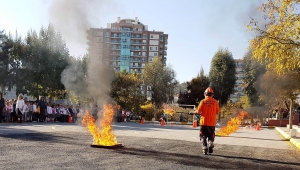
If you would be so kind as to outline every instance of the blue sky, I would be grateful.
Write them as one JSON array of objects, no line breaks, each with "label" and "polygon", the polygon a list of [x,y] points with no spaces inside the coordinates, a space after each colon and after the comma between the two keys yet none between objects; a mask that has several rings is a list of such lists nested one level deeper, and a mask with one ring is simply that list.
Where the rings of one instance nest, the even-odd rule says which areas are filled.
[{"label": "blue sky", "polygon": [[[0,0],[0,29],[7,32],[15,33],[16,31],[24,37],[29,29],[38,30],[43,26],[47,26],[51,22],[62,34],[72,55],[79,56],[83,55],[86,51],[86,34],[83,30],[75,25],[84,25],[84,27],[106,27],[107,23],[111,23],[116,21],[117,17],[126,18],[133,18],[138,17],[143,24],[148,25],[149,30],[163,31],[169,35],[168,46],[167,64],[172,66],[177,74],[177,79],[182,83],[196,77],[202,65],[205,74],[209,74],[210,65],[212,57],[219,47],[227,48],[233,54],[233,58],[238,59],[243,57],[247,50],[249,44],[249,40],[254,37],[250,33],[246,31],[246,25],[249,21],[251,17],[257,16],[256,8],[262,3],[261,0],[173,0],[70,0],[65,2],[54,0]],[[72,12],[75,15],[67,15]]]}]

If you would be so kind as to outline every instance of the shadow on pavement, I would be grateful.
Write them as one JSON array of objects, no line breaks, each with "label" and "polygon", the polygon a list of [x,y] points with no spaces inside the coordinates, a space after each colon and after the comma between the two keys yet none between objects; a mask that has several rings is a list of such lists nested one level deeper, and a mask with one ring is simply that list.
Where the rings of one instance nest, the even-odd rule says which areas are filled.
[{"label": "shadow on pavement", "polygon": [[[36,141],[50,143],[60,143],[76,145],[76,144],[81,145],[81,143],[77,142],[79,143],[75,142],[78,141],[77,139],[68,135],[65,134],[69,132],[65,132],[42,132],[26,129],[13,129],[2,126],[1,129],[0,138],[4,138],[17,140],[28,141]],[[87,138],[89,139],[92,137],[89,135],[87,135]],[[11,131],[16,130],[15,134]],[[83,135],[85,134],[81,133],[79,134]],[[10,133],[5,133],[8,132]]]},{"label": "shadow on pavement", "polygon": [[229,159],[227,158],[232,159],[239,159],[250,160],[254,162],[268,163],[272,163],[284,165],[295,165],[300,166],[300,163],[290,162],[277,161],[273,160],[261,159],[254,158],[244,157],[234,156],[230,156],[222,155],[214,154],[211,156],[218,157],[226,158]]},{"label": "shadow on pavement", "polygon": [[290,141],[286,139],[275,139],[261,138],[249,137],[235,136],[229,135],[231,136],[222,136],[223,139],[225,137],[226,139],[226,137],[239,138],[253,139],[262,140],[277,141]]},{"label": "shadow on pavement", "polygon": [[[176,162],[177,164],[181,164],[189,166],[210,168],[223,169],[234,169],[238,168],[246,169],[250,169],[259,167],[259,169],[270,169],[272,167],[276,167],[276,165],[280,165],[275,169],[281,169],[283,168],[279,166],[289,165],[290,167],[291,165],[300,166],[300,163],[290,162],[275,161],[271,160],[243,157],[220,155],[211,154],[213,155],[202,155],[199,150],[199,155],[192,155],[180,153],[172,153],[163,151],[149,150],[140,149],[136,148],[130,148],[126,147],[120,148],[115,150],[115,152],[122,154],[135,155],[141,157],[145,157],[145,159],[149,158],[153,159],[162,160],[166,162]],[[215,157],[220,157],[216,161]]]}]

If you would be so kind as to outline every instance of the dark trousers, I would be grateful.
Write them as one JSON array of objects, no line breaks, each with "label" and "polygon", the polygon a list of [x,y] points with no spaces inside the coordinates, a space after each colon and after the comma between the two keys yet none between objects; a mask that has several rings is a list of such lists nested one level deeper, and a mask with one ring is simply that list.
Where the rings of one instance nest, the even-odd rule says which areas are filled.
[{"label": "dark trousers", "polygon": [[5,118],[4,112],[3,111],[4,107],[2,106],[0,106],[0,122],[4,122],[3,121]]},{"label": "dark trousers", "polygon": [[11,112],[10,117],[10,122],[16,122],[17,121],[17,117],[18,117],[16,113],[17,112]]},{"label": "dark trousers", "polygon": [[32,121],[39,121],[40,115],[39,113],[35,112],[34,112],[32,117]]},{"label": "dark trousers", "polygon": [[17,109],[18,121],[20,123],[22,123],[23,119],[22,121],[23,116],[21,111],[19,110],[21,109]]},{"label": "dark trousers", "polygon": [[70,115],[62,115],[62,122],[68,122],[68,116]]},{"label": "dark trousers", "polygon": [[211,147],[215,146],[213,144],[215,136],[215,126],[200,126],[200,142],[202,143],[202,147],[203,149],[207,149],[207,147]]},{"label": "dark trousers", "polygon": [[39,114],[40,117],[39,118],[40,122],[44,122],[46,120],[45,109],[42,109],[41,107],[40,112],[40,116]]}]

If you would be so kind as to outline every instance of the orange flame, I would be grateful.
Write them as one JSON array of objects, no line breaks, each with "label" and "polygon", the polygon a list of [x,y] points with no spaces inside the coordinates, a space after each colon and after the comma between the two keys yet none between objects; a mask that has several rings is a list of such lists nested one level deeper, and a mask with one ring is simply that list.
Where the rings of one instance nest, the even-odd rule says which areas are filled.
[{"label": "orange flame", "polygon": [[248,113],[244,111],[241,111],[237,117],[233,118],[231,118],[231,120],[226,123],[228,124],[224,127],[219,128],[221,129],[216,133],[216,135],[221,136],[228,136],[228,135],[237,131],[242,121],[245,116],[248,117],[250,117]]},{"label": "orange flame", "polygon": [[87,110],[83,116],[82,125],[87,127],[88,131],[92,134],[93,138],[93,144],[95,145],[112,146],[118,144],[116,137],[112,132],[111,122],[112,122],[114,114],[114,110],[112,105],[104,105],[103,113],[100,122],[100,128],[97,127],[95,121],[95,120],[91,114]]},{"label": "orange flame", "polygon": [[177,112],[170,106],[165,105],[167,104],[163,104],[163,110],[165,114],[173,115],[175,113]]}]

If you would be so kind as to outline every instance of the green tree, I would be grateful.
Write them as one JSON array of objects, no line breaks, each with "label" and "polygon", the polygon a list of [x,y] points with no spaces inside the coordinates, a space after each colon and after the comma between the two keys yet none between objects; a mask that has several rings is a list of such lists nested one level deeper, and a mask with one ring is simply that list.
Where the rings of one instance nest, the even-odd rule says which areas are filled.
[{"label": "green tree", "polygon": [[8,40],[8,44],[12,46],[12,47],[9,52],[9,61],[10,59],[9,66],[9,79],[7,80],[8,84],[7,88],[11,89],[12,87],[16,87],[16,95],[21,94],[19,93],[27,94],[27,90],[24,87],[24,82],[28,81],[27,77],[23,76],[24,72],[22,62],[22,58],[24,55],[25,49],[25,45],[22,39],[18,34],[17,31],[14,37],[10,34],[9,33]]},{"label": "green tree", "polygon": [[142,91],[141,87],[143,83],[143,79],[141,78],[141,74],[137,74],[136,72],[130,73],[129,73],[125,70],[124,70],[120,72],[116,72],[116,76],[111,85],[110,94],[110,95],[117,103],[119,105],[124,109],[133,111],[135,113],[139,113],[140,109],[140,107],[146,100],[145,96],[142,92]]},{"label": "green tree", "polygon": [[257,84],[257,82],[258,78],[264,75],[266,71],[266,65],[262,63],[260,63],[257,59],[253,58],[252,57],[252,49],[248,50],[244,57],[243,56],[245,66],[244,69],[245,75],[244,80],[244,84],[243,84],[245,91],[245,93],[248,97],[249,95],[250,102],[254,105],[260,104],[259,95],[257,92],[259,87]]},{"label": "green tree", "polygon": [[[234,91],[234,87],[236,79],[236,70],[235,72],[236,67],[235,62],[232,56],[231,52],[228,51],[228,49],[219,48],[217,52],[215,54],[211,62],[211,65],[209,75],[209,79],[212,87],[214,91],[214,97],[218,100],[220,105],[226,104],[230,96]],[[220,119],[220,115],[222,114],[219,114],[219,121]]]},{"label": "green tree", "polygon": [[10,40],[6,34],[5,36],[4,30],[2,31],[0,31],[0,73],[1,71],[0,78],[0,84],[2,94],[3,92],[6,88],[11,89],[13,86],[13,82],[12,80],[13,76],[11,68],[12,63],[14,63],[11,58],[10,55],[10,53],[13,47],[13,42],[12,44],[11,38]]},{"label": "green tree", "polygon": [[178,82],[175,77],[176,77],[175,71],[170,67],[169,66],[165,67],[164,67],[162,62],[160,58],[156,57],[155,56],[152,63],[147,63],[144,70],[143,76],[146,84],[150,86],[152,91],[152,96],[151,100],[153,104],[154,104],[156,108],[161,108],[163,103],[167,103],[171,101],[173,96],[174,89],[178,83]]},{"label": "green tree", "polygon": [[209,87],[210,82],[208,77],[204,75],[204,72],[202,72],[195,78],[194,78],[189,82],[187,82],[187,87],[186,91],[182,94],[180,94],[178,101],[179,104],[198,105],[201,100],[204,99],[204,93],[207,87]]},{"label": "green tree", "polygon": [[27,94],[33,96],[37,97],[40,95],[48,96],[50,100],[54,97],[60,98],[65,97],[66,92],[64,86],[61,82],[61,74],[68,64],[68,60],[70,59],[69,53],[65,43],[62,39],[60,33],[56,32],[53,26],[51,24],[46,28],[41,28],[39,34],[32,30],[28,32],[27,36],[24,42],[24,48],[21,50],[14,49],[15,56],[19,56],[21,70],[18,77],[18,81],[20,84],[19,88],[17,84],[17,93],[19,92]]}]

